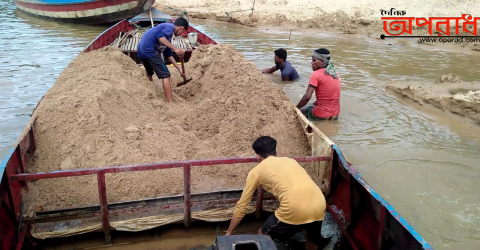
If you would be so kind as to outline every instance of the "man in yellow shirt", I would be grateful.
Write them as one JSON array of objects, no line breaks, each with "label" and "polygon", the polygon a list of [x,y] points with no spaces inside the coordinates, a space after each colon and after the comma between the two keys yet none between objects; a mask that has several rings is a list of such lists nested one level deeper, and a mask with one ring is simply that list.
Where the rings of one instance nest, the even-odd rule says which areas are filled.
[{"label": "man in yellow shirt", "polygon": [[260,186],[265,190],[273,194],[280,202],[280,207],[265,222],[263,226],[257,233],[269,235],[273,239],[283,242],[287,242],[292,236],[303,230],[306,240],[306,249],[323,249],[329,242],[331,238],[323,238],[321,234],[322,222],[325,216],[326,204],[325,198],[321,190],[308,174],[303,167],[299,165],[296,161],[290,158],[276,156],[276,140],[268,136],[263,136],[254,141],[253,148],[257,155],[257,159],[260,163],[249,172],[242,195],[235,208],[229,227],[227,231],[227,235],[231,235],[244,217],[255,190]]}]

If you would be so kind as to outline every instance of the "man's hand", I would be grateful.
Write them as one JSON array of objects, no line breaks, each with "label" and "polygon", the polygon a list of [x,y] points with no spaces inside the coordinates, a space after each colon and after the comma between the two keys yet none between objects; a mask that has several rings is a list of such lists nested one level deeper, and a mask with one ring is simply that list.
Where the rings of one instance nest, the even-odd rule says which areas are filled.
[{"label": "man's hand", "polygon": [[185,50],[177,48],[173,51],[180,57],[183,57],[185,53]]},{"label": "man's hand", "polygon": [[228,235],[232,235],[235,229],[240,223],[243,218],[243,217],[237,219],[233,213],[229,227],[226,233],[227,237]]},{"label": "man's hand", "polygon": [[275,66],[271,67],[273,68],[269,68],[262,70],[263,75],[264,74],[270,74],[278,70],[279,69]]}]

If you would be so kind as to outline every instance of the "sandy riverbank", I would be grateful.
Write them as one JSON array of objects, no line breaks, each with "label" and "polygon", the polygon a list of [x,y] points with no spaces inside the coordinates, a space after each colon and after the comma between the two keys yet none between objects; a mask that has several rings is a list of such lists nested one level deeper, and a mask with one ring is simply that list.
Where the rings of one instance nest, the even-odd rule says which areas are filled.
[{"label": "sandy riverbank", "polygon": [[480,124],[480,81],[470,82],[463,82],[459,76],[448,74],[450,75],[444,75],[432,82],[391,82],[387,84],[387,89],[391,90],[396,93],[418,102],[419,104],[426,105],[430,104],[438,108],[470,118]]},{"label": "sandy riverbank", "polygon": [[[390,17],[381,14],[381,10],[392,10],[406,11],[405,17],[427,18],[432,17],[459,17],[463,14],[471,14],[474,18],[479,12],[474,10],[480,10],[480,1],[459,1],[453,2],[438,0],[417,1],[365,0],[352,1],[348,0],[338,0],[333,2],[306,0],[291,1],[287,0],[256,0],[254,6],[252,0],[223,1],[219,0],[202,0],[182,1],[167,0],[156,2],[155,7],[165,12],[175,16],[181,11],[185,11],[193,18],[210,19],[233,22],[255,27],[259,27],[279,29],[316,29],[317,31],[348,35],[354,34],[358,36],[381,41],[380,36],[385,33],[381,17]],[[459,43],[424,42],[424,44],[446,47],[452,47],[472,52],[480,50],[480,41],[472,42],[463,41]],[[382,40],[391,43],[422,42],[415,38],[398,38]],[[418,27],[414,25],[412,35],[429,35],[428,26]],[[450,31],[451,36],[455,35],[454,21],[452,21]],[[463,31],[463,25],[458,35],[472,35]],[[473,25],[467,25],[466,29],[473,33]],[[432,35],[438,35],[433,24]],[[446,30],[442,24],[441,29]]]}]

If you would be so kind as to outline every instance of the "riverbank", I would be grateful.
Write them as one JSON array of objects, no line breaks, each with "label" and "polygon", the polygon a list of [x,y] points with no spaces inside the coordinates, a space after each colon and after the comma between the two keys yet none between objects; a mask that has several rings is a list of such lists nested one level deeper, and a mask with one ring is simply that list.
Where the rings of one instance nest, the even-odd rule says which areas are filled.
[{"label": "riverbank", "polygon": [[460,77],[455,75],[450,74],[448,75],[444,75],[432,82],[394,82],[388,83],[386,88],[389,89],[398,94],[406,97],[422,105],[430,104],[445,111],[447,111],[461,115],[469,118],[480,124],[480,81],[468,82],[462,81]]},{"label": "riverbank", "polygon": [[[400,17],[414,17],[418,18],[439,17],[459,17],[473,9],[480,9],[480,2],[465,1],[453,4],[454,3],[438,0],[425,1],[421,4],[411,1],[405,1],[400,4],[396,1],[364,0],[355,1],[341,0],[326,4],[322,1],[304,0],[291,1],[285,0],[258,0],[254,2],[250,0],[227,1],[215,0],[204,0],[182,1],[165,0],[161,2],[157,1],[154,7],[174,16],[186,11],[191,18],[208,19],[238,23],[248,26],[260,28],[269,28],[299,31],[312,30],[333,33],[339,35],[354,35],[358,38],[363,38],[393,44],[405,44],[411,42],[429,46],[445,48],[459,49],[469,53],[475,52],[480,54],[480,40],[466,40],[457,42],[445,40],[427,41],[416,38],[399,38],[382,40],[380,35],[389,35],[384,31],[382,17],[396,17],[380,12],[384,10],[405,11],[405,15]],[[428,25],[418,27],[414,22],[412,35],[417,36],[440,35],[435,30],[435,25],[432,25],[432,34],[429,34]],[[450,36],[456,36],[455,21],[450,21]],[[458,35],[465,36],[472,35],[464,30],[460,20]],[[473,25],[467,25],[466,30],[473,33]],[[399,34],[389,29],[390,34]],[[445,31],[445,24],[439,27]],[[471,12],[472,16],[475,17],[476,13]]]}]

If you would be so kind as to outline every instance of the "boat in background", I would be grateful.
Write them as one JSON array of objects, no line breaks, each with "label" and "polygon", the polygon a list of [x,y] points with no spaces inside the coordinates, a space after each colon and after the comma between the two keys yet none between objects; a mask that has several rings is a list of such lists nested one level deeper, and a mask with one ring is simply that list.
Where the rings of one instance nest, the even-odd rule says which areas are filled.
[{"label": "boat in background", "polygon": [[123,19],[128,19],[148,10],[153,4],[155,0],[14,0],[15,3],[18,9],[29,14],[39,17],[51,19],[65,22],[81,24],[100,24],[116,22]]}]

